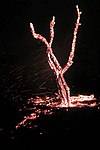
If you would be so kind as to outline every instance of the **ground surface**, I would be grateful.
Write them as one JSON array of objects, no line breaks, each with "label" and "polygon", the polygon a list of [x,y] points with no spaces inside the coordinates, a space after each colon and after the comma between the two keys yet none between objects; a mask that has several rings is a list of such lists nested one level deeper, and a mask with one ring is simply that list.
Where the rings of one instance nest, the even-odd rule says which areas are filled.
[{"label": "ground surface", "polygon": [[[4,106],[4,109],[2,109],[0,117],[1,117],[0,140],[1,145],[3,145],[2,149],[4,149],[6,145],[12,149],[16,149],[23,148],[23,149],[27,148],[29,149],[34,148],[35,145],[37,148],[41,145],[43,147],[59,144],[61,144],[66,145],[67,139],[71,140],[75,138],[76,140],[76,137],[81,138],[85,136],[85,138],[90,137],[88,138],[93,137],[99,134],[100,130],[100,110],[99,105],[97,105],[93,107],[87,107],[87,106],[80,108],[75,108],[77,107],[71,108],[55,108],[57,107],[52,108],[45,106],[41,105],[37,105],[27,109],[24,109],[20,111],[18,111],[11,107],[7,105],[7,107]],[[29,116],[29,118],[21,125],[17,128],[16,129],[17,124],[23,120],[25,116]],[[35,110],[39,110],[37,112],[37,116],[40,115],[36,119],[32,119],[30,114],[37,111]],[[6,112],[3,111],[7,110],[6,111]]]}]

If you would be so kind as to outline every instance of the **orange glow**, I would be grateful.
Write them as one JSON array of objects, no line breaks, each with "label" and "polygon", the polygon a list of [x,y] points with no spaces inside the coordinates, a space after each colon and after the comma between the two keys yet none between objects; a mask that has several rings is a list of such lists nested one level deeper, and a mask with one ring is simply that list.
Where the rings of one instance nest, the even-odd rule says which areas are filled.
[{"label": "orange glow", "polygon": [[59,88],[58,91],[58,93],[60,97],[61,101],[61,105],[64,105],[70,107],[71,103],[70,98],[70,89],[67,84],[63,76],[63,75],[69,68],[72,64],[73,62],[72,60],[74,56],[75,47],[76,43],[77,34],[79,25],[80,25],[80,16],[82,12],[79,11],[78,5],[76,5],[77,14],[78,16],[75,26],[73,37],[72,46],[68,61],[64,68],[62,69],[61,65],[60,64],[54,54],[51,47],[52,45],[52,44],[54,37],[54,31],[55,19],[54,15],[52,21],[50,23],[50,42],[47,41],[42,35],[35,33],[35,30],[33,25],[31,22],[30,25],[31,31],[34,38],[39,39],[43,42],[44,42],[47,48],[47,50],[48,62],[50,67],[53,71],[56,76],[56,80]]},{"label": "orange glow", "polygon": [[[54,37],[54,31],[55,19],[54,15],[53,18],[51,22],[50,23],[50,42],[49,42],[41,35],[36,33],[34,27],[32,23],[30,23],[30,26],[33,37],[42,41],[46,45],[47,49],[46,54],[47,52],[48,62],[48,63],[50,67],[53,71],[56,77],[57,83],[59,87],[58,89],[58,93],[54,93],[56,94],[52,97],[46,96],[44,98],[37,96],[35,98],[31,98],[27,100],[28,105],[32,104],[33,107],[31,108],[23,108],[26,110],[32,110],[32,113],[29,115],[24,117],[23,121],[22,121],[16,125],[16,129],[20,127],[21,126],[26,126],[28,120],[35,120],[40,117],[40,115],[41,113],[45,115],[50,115],[54,113],[53,108],[58,109],[62,108],[64,107],[67,112],[69,108],[78,107],[76,108],[85,107],[83,106],[91,107],[98,106],[96,99],[94,96],[94,94],[88,95],[84,95],[80,94],[77,96],[70,96],[70,89],[67,84],[65,80],[63,75],[69,68],[72,65],[73,61],[72,62],[74,55],[76,42],[77,36],[78,28],[80,24],[80,16],[82,12],[79,11],[78,5],[76,5],[77,15],[78,15],[73,35],[73,39],[70,53],[68,61],[64,67],[63,69],[55,56],[51,48]],[[35,124],[33,128],[35,128],[38,126],[36,125]],[[23,109],[18,110],[21,111],[23,111]],[[41,106],[42,107],[39,107],[37,106]],[[100,109],[100,107],[97,108]],[[42,134],[42,133],[43,132],[39,133]],[[31,129],[31,126],[30,127]]]},{"label": "orange glow", "polygon": [[[68,107],[63,103],[61,103],[59,99],[59,96],[56,92],[54,97],[45,96],[45,98],[40,98],[42,97],[37,96],[34,98],[32,98],[28,99],[27,103],[33,105],[33,108],[26,108],[26,107],[23,109],[18,110],[20,111],[27,110],[31,111],[32,109],[32,113],[30,115],[26,116],[24,116],[23,120],[16,125],[16,129],[20,128],[20,126],[26,126],[29,121],[34,120],[35,120],[40,117],[41,114],[48,115],[52,115],[54,113],[53,109],[66,108],[66,111],[68,111]],[[97,105],[96,99],[93,94],[89,95],[85,95],[71,96],[70,99],[70,108],[77,107],[77,108],[81,108],[85,106],[90,107],[98,106],[98,109],[100,109],[99,104],[100,106],[100,101]],[[31,125],[30,128],[36,128],[38,126],[34,125],[33,127]],[[40,108],[37,107],[41,106],[40,107]]]}]

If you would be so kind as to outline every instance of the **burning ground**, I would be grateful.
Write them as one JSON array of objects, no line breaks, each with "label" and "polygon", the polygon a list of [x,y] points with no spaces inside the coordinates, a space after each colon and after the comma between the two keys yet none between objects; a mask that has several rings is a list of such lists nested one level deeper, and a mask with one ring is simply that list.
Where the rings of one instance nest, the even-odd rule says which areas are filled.
[{"label": "burning ground", "polygon": [[[47,146],[48,144],[52,145],[52,144],[56,145],[54,141],[58,140],[61,144],[62,143],[62,139],[67,139],[72,137],[75,138],[76,136],[83,137],[84,135],[89,137],[90,135],[95,136],[93,135],[99,134],[100,128],[100,120],[99,122],[100,114],[100,104],[99,99],[89,101],[81,102],[86,104],[85,105],[80,107],[69,107],[71,108],[63,107],[58,107],[57,104],[60,104],[59,100],[54,97],[50,98],[49,96],[44,98],[44,99],[39,97],[27,99],[26,102],[25,102],[21,104],[17,104],[16,107],[14,105],[13,107],[7,104],[3,104],[1,110],[0,108],[1,114],[1,126],[0,131],[1,145],[3,142],[3,147],[5,147],[4,143],[9,146],[9,147],[14,149],[23,148],[31,148],[35,146],[39,147],[39,143],[42,146]],[[89,105],[93,103],[96,105],[92,106]],[[51,102],[52,106],[50,104]],[[45,99],[46,101],[43,100]]]}]

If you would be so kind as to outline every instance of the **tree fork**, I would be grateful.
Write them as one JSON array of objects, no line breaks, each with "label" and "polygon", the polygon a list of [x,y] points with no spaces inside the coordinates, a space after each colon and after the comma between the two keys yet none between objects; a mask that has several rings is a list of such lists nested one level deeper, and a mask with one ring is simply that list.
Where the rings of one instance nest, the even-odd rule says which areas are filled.
[{"label": "tree fork", "polygon": [[52,44],[54,37],[54,31],[55,19],[54,15],[52,21],[50,23],[50,40],[49,44],[48,42],[42,35],[35,33],[35,31],[32,23],[30,23],[30,26],[32,34],[34,38],[39,39],[46,45],[47,49],[48,62],[50,67],[53,71],[56,76],[57,83],[59,87],[58,90],[59,97],[60,97],[62,101],[61,102],[62,106],[64,104],[66,106],[70,107],[71,102],[70,97],[70,89],[67,84],[63,76],[63,75],[69,68],[72,64],[73,63],[72,59],[73,60],[75,49],[77,35],[79,24],[80,26],[80,14],[83,13],[79,11],[78,5],[76,5],[77,15],[78,15],[74,30],[72,45],[71,50],[68,61],[64,67],[63,70],[60,64],[54,54],[51,47],[52,45]]}]

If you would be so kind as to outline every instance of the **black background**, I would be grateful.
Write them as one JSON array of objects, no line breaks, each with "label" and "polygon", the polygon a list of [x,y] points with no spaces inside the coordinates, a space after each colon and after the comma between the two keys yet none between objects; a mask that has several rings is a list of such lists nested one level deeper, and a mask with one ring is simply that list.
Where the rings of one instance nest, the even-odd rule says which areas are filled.
[{"label": "black background", "polygon": [[[65,75],[66,81],[68,82],[69,86],[72,90],[72,95],[74,92],[79,93],[85,92],[86,93],[93,93],[97,96],[99,96],[100,67],[99,66],[100,61],[99,56],[100,53],[99,48],[99,19],[100,11],[98,1],[91,2],[87,1],[62,1],[56,2],[52,1],[48,1],[42,0],[44,1],[21,0],[15,1],[4,1],[1,3],[0,10],[0,61],[1,69],[0,73],[1,83],[0,85],[5,84],[4,87],[6,86],[9,91],[12,91],[19,88],[19,91],[26,89],[27,90],[32,90],[33,94],[37,88],[37,91],[41,85],[47,86],[51,83],[51,79],[55,81],[54,76],[47,63],[44,45],[40,42],[34,39],[31,34],[29,24],[31,22],[34,24],[36,32],[41,34],[49,40],[49,24],[52,19],[53,14],[56,18],[55,31],[55,36],[53,44],[53,48],[54,52],[60,63],[62,67],[66,64],[71,47],[71,45],[75,23],[77,17],[76,10],[76,4],[78,4],[81,12],[82,10],[81,21],[81,25],[78,32],[77,39],[75,55],[74,59],[74,63],[69,70]],[[25,85],[23,89],[21,88]],[[42,83],[47,82],[44,84]]]},{"label": "black background", "polygon": [[[75,26],[75,22],[77,18],[76,5],[78,4],[80,11],[82,11],[81,20],[80,19],[81,25],[78,30],[76,48],[74,60],[74,64],[70,68],[64,76],[71,90],[71,95],[84,94],[94,94],[98,99],[100,95],[100,90],[99,86],[100,82],[100,58],[99,60],[100,52],[99,40],[100,32],[100,24],[99,20],[100,14],[99,2],[96,0],[95,1],[83,0],[80,1],[76,0],[49,1],[43,0],[39,1],[29,0],[18,0],[8,1],[2,0],[0,6],[0,96],[1,126],[0,130],[3,135],[6,131],[8,125],[11,129],[13,122],[11,121],[17,119],[17,111],[20,107],[22,105],[20,101],[22,99],[24,104],[24,99],[31,97],[35,94],[55,92],[57,90],[56,86],[55,77],[49,66],[47,62],[46,52],[45,46],[40,42],[32,37],[29,25],[31,21],[34,25],[36,32],[42,34],[49,42],[49,24],[52,19],[53,14],[56,18],[55,31],[55,36],[52,47],[54,52],[62,67],[66,64],[71,47],[71,44],[73,36],[73,31]],[[92,118],[93,112],[90,119],[90,120],[94,119]],[[71,126],[71,120],[70,123]]]}]

